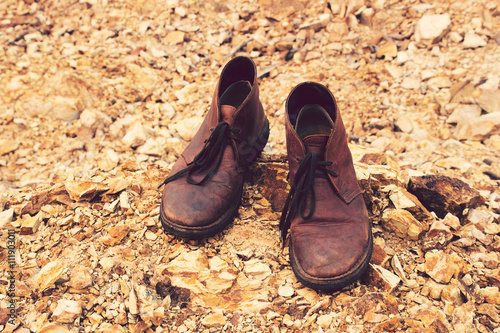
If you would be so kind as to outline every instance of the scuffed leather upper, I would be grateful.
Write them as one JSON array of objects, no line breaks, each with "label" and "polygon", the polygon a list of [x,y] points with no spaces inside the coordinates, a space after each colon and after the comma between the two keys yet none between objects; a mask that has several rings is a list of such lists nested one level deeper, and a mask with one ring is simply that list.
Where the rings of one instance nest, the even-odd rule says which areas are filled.
[{"label": "scuffed leather upper", "polygon": [[[326,87],[316,83],[306,82],[299,85],[290,93],[286,106],[286,134],[289,165],[289,181],[293,180],[301,160],[312,149],[319,153],[324,153],[325,160],[333,163],[327,168],[337,173],[337,177],[330,175],[326,178],[315,177],[314,187],[316,200],[316,206],[313,216],[308,219],[304,219],[297,213],[292,219],[290,233],[293,254],[301,268],[306,274],[319,279],[346,275],[362,258],[369,244],[371,229],[366,209],[356,177],[351,155],[347,143],[345,128],[334,98]],[[326,147],[319,148],[318,144],[303,142],[297,134],[294,128],[298,112],[305,104],[318,104],[325,108],[334,122],[334,127],[327,140]],[[310,199],[305,207],[310,208]]]},{"label": "scuffed leather upper", "polygon": [[[265,122],[265,115],[259,97],[255,64],[249,59],[244,57],[235,57],[224,68],[215,90],[210,108],[199,130],[174,165],[170,174],[174,174],[190,165],[201,150],[205,141],[211,134],[210,130],[216,127],[220,121],[225,120],[234,128],[239,129],[239,133],[234,133],[238,140],[231,139],[224,151],[222,161],[216,173],[202,185],[193,185],[188,183],[185,177],[170,182],[165,185],[162,198],[162,212],[165,218],[171,223],[194,229],[209,225],[218,220],[229,208],[240,195],[241,186],[243,182],[243,172],[249,162],[250,151],[247,147],[253,147]],[[227,88],[233,83],[241,80],[248,80],[251,85],[251,91],[239,108],[233,110],[233,116],[228,118],[222,114],[219,99]],[[196,180],[203,178],[203,174],[192,177]]]}]

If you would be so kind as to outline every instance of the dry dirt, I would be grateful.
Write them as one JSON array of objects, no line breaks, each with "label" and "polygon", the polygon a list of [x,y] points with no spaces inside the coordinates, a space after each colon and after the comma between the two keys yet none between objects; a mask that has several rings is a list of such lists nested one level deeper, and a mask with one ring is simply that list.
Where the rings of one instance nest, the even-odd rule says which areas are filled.
[{"label": "dry dirt", "polygon": [[[7,332],[168,332],[500,332],[500,171],[500,1],[333,0],[329,1],[229,0],[3,0],[0,6],[0,330]],[[278,222],[286,184],[284,102],[291,89],[303,80],[324,83],[336,96],[349,135],[356,169],[373,224],[375,248],[371,266],[361,281],[335,293],[318,293],[297,283],[279,239]],[[261,99],[271,124],[270,141],[249,176],[238,217],[229,228],[217,236],[197,243],[165,234],[158,220],[161,193],[157,186],[166,178],[172,165],[197,130],[207,109],[222,66],[237,54],[251,57],[258,67]]]}]

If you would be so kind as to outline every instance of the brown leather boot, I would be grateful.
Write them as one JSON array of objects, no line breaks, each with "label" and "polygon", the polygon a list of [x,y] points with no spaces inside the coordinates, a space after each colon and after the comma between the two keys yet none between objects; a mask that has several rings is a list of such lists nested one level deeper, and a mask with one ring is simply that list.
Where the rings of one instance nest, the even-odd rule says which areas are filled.
[{"label": "brown leather boot", "polygon": [[281,236],[283,244],[290,229],[289,253],[293,270],[299,281],[311,288],[328,291],[341,289],[358,279],[367,267],[370,260],[373,246],[371,228],[362,194],[357,182],[351,154],[347,144],[345,128],[334,98],[328,89],[320,84],[307,81],[294,88],[287,99],[286,108],[286,135],[289,166],[289,179],[291,187],[280,221]]},{"label": "brown leather boot", "polygon": [[247,57],[236,57],[225,65],[215,91],[210,109],[199,130],[173,167],[170,176],[165,180],[160,213],[160,219],[164,228],[170,233],[184,238],[197,239],[209,237],[223,230],[233,219],[238,210],[242,193],[245,171],[263,149],[267,142],[269,134],[269,125],[260,102],[255,63]]}]

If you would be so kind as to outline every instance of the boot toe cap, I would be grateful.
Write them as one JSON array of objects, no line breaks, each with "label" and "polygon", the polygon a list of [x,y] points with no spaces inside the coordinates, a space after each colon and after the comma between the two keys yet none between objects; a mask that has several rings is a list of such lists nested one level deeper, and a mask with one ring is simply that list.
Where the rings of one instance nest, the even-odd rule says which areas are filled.
[{"label": "boot toe cap", "polygon": [[296,264],[296,269],[303,278],[312,282],[331,281],[347,279],[351,276],[359,274],[359,270],[365,266],[370,257],[371,249],[371,239],[369,233],[355,226],[335,225],[327,222],[304,225],[300,226],[291,231],[291,245],[292,249],[291,254],[293,260]]},{"label": "boot toe cap", "polygon": [[163,193],[161,207],[161,221],[166,230],[181,237],[192,238],[203,238],[208,237],[223,229],[226,225],[230,223],[237,211],[242,190],[243,179],[233,171],[226,170],[219,172],[212,178],[202,185],[194,185],[187,182],[186,178],[182,178],[166,184]]}]

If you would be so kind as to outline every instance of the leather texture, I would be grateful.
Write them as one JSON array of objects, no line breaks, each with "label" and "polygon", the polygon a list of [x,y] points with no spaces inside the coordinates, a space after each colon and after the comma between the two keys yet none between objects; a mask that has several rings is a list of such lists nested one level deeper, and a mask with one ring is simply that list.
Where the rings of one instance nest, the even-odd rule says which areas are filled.
[{"label": "leather texture", "polygon": [[[356,177],[351,154],[348,147],[345,128],[334,97],[326,87],[317,83],[304,82],[293,89],[286,102],[286,136],[289,167],[289,182],[293,181],[300,164],[306,154],[313,151],[331,165],[325,166],[334,173],[314,178],[315,207],[313,215],[307,219],[297,212],[291,217],[290,232],[290,257],[293,269],[299,280],[306,285],[315,289],[328,290],[340,289],[356,280],[366,268],[371,257],[372,247],[371,225]],[[317,104],[326,110],[334,123],[331,135],[319,135],[307,137],[301,141],[295,129],[298,113],[304,105]],[[306,211],[311,208],[311,197],[307,196]]]},{"label": "leather texture", "polygon": [[[183,177],[166,183],[163,192],[160,218],[165,230],[182,237],[195,239],[209,237],[220,231],[231,222],[239,207],[244,179],[244,173],[266,144],[269,132],[268,123],[260,100],[255,65],[251,59],[244,57],[235,57],[223,69],[212,99],[211,107],[200,128],[190,143],[173,166],[171,175],[189,167],[203,148],[213,129],[222,121],[227,122],[234,131],[223,151],[222,160],[215,174],[201,185],[191,184]],[[240,81],[248,81],[251,87],[246,97],[242,96],[242,103],[237,107],[226,105],[220,105],[220,98],[231,84]],[[205,176],[206,172],[201,172],[192,176],[194,180],[199,181]]]}]

